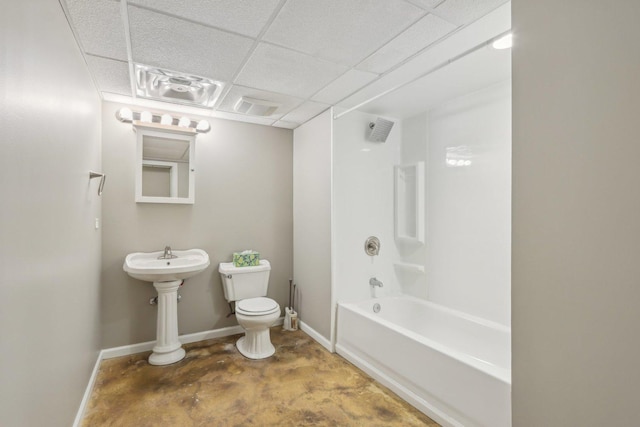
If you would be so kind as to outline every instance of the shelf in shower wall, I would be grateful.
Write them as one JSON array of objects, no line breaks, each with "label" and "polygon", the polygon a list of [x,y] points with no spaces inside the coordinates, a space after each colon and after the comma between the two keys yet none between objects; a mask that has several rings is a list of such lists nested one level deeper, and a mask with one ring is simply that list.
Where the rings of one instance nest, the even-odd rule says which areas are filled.
[{"label": "shelf in shower wall", "polygon": [[424,274],[425,272],[425,268],[423,265],[415,264],[400,262],[394,262],[394,266],[395,268],[404,272],[409,272],[419,274]]}]

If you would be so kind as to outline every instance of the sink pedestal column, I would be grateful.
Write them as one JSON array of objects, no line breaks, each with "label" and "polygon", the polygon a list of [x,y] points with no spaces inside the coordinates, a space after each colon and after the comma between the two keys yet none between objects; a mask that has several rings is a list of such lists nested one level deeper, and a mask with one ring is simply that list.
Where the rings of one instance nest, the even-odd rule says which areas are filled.
[{"label": "sink pedestal column", "polygon": [[165,365],[174,363],[182,360],[185,356],[185,351],[181,346],[178,336],[177,301],[177,291],[183,280],[165,282],[154,282],[153,285],[158,293],[157,334],[157,341],[148,360],[151,365]]}]

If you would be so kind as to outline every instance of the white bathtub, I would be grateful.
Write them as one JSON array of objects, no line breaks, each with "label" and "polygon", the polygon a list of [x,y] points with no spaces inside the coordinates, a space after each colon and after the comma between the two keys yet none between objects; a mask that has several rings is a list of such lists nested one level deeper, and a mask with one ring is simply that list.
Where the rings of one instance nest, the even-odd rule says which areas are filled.
[{"label": "white bathtub", "polygon": [[[403,296],[367,300],[361,303],[338,303],[337,352],[402,397],[414,406],[444,426],[510,427],[511,420],[510,328],[413,297]],[[380,312],[374,313],[374,304],[379,304]]]}]

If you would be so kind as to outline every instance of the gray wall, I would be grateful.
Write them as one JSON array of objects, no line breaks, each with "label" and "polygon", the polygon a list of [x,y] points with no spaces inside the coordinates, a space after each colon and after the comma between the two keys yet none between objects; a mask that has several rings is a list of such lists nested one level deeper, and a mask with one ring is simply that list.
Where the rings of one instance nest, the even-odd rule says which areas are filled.
[{"label": "gray wall", "polygon": [[101,231],[94,228],[94,219],[100,217],[101,201],[97,194],[97,180],[89,181],[89,170],[100,170],[100,101],[59,3],[55,1],[34,0],[27,2],[4,2],[0,19],[0,198],[0,421],[3,426],[68,426],[72,424],[100,348],[99,319],[99,295]]},{"label": "gray wall", "polygon": [[233,316],[227,319],[228,309],[217,268],[219,263],[230,261],[234,250],[255,249],[272,264],[268,296],[278,301],[282,308],[287,304],[288,279],[292,274],[293,245],[292,224],[292,130],[209,118],[212,128],[209,133],[198,135],[196,141],[196,176],[195,205],[135,204],[134,183],[136,136],[131,125],[115,120],[115,111],[124,105],[105,102],[103,106],[103,165],[108,177],[103,206],[102,309],[103,340],[101,345],[105,348],[154,340],[157,308],[148,304],[148,299],[156,295],[152,284],[130,278],[121,268],[125,257],[130,252],[161,250],[166,244],[175,249],[201,248],[209,254],[212,265],[201,274],[188,280],[180,292],[183,298],[178,306],[179,333],[184,335],[238,324]]},{"label": "gray wall", "polygon": [[592,0],[512,0],[515,47],[513,51],[513,286],[512,290],[513,376],[513,417],[515,426],[637,426],[640,341],[640,260],[640,167],[640,58],[639,51],[640,29],[640,2],[628,0],[610,3]]},{"label": "gray wall", "polygon": [[331,109],[297,128],[294,132],[294,156],[293,160],[294,176],[294,246],[295,250],[294,265],[295,281],[299,288],[299,307],[296,308],[302,321],[328,341],[331,340],[331,186],[331,162],[332,122]]}]

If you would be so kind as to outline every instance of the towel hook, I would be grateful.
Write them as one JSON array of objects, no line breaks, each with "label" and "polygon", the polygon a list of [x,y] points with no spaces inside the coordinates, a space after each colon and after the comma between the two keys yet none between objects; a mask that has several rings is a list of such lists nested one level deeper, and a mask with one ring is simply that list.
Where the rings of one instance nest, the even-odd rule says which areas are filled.
[{"label": "towel hook", "polygon": [[89,178],[92,179],[97,178],[101,178],[98,190],[98,194],[99,196],[102,194],[104,186],[106,179],[106,175],[102,173],[98,173],[90,170],[89,174]]}]

